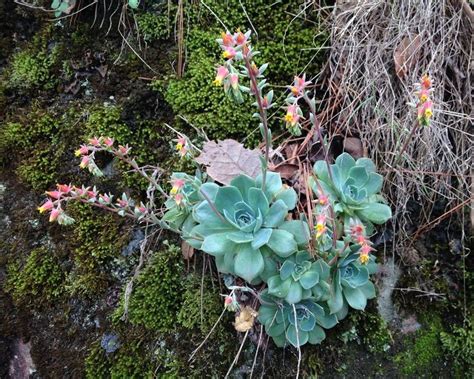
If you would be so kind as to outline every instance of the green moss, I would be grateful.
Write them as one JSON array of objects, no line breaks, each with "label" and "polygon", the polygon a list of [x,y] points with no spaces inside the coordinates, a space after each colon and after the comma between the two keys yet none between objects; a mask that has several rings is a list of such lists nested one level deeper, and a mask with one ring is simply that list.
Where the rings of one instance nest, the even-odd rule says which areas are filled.
[{"label": "green moss", "polygon": [[[163,131],[163,126],[160,121],[146,120],[135,119],[132,126],[127,125],[122,119],[122,111],[121,107],[115,106],[93,106],[89,112],[89,116],[85,125],[85,133],[84,138],[90,138],[94,136],[108,136],[114,138],[118,144],[124,145],[127,144],[132,148],[131,156],[134,157],[139,165],[152,165],[162,161],[169,156],[170,147],[168,142],[171,138],[168,131]],[[131,173],[124,173],[131,168],[123,163],[119,163],[118,166],[122,171],[122,184],[133,189],[139,189],[143,190],[147,188],[148,183],[137,174]]]},{"label": "green moss", "polygon": [[457,378],[470,377],[474,377],[474,321],[471,316],[471,320],[468,320],[464,327],[458,326],[454,327],[451,333],[443,332],[440,333],[440,337],[442,344],[444,350],[453,361],[454,363],[455,375]]},{"label": "green moss", "polygon": [[7,122],[0,130],[0,163],[5,164],[12,164],[20,181],[41,193],[62,179],[61,170],[65,173],[68,181],[72,181],[70,170],[67,170],[67,163],[72,161],[72,152],[76,146],[78,132],[75,127],[78,116],[77,111],[73,106],[64,113],[59,115],[51,111],[49,112],[42,109],[40,104],[35,104],[32,110],[24,115],[20,113],[14,122]]},{"label": "green moss", "polygon": [[163,10],[159,13],[141,13],[137,14],[136,19],[138,26],[139,31],[143,38],[147,42],[153,42],[157,40],[168,38],[170,35],[170,24],[168,15],[167,11]]},{"label": "green moss", "polygon": [[[151,260],[135,282],[130,299],[128,314],[130,322],[135,325],[140,325],[152,330],[163,331],[170,331],[174,330],[177,324],[176,316],[181,306],[183,289],[182,284],[182,273],[183,267],[181,250],[176,246],[165,243],[164,248],[154,254]],[[117,309],[115,314],[115,318],[119,318],[123,312],[122,306]]]},{"label": "green moss", "polygon": [[[212,85],[215,74],[215,67],[222,62],[219,47],[215,40],[219,37],[223,27],[210,12],[198,2],[187,7],[187,15],[190,27],[186,40],[188,55],[184,78],[171,80],[165,91],[165,97],[176,115],[182,115],[194,126],[205,131],[212,139],[220,139],[232,137],[239,138],[247,137],[258,128],[258,122],[251,116],[254,112],[249,100],[243,105],[233,104],[225,97],[221,88],[217,88]],[[213,0],[206,3],[231,31],[240,28],[245,31],[253,28],[248,22],[248,17],[259,34],[253,37],[254,48],[262,53],[256,59],[259,64],[266,62],[270,64],[266,74],[272,85],[282,86],[290,84],[294,75],[304,70],[310,75],[316,73],[321,64],[323,54],[320,49],[326,39],[325,33],[318,26],[318,19],[307,13],[305,20],[293,17],[300,12],[301,2],[295,0],[283,2],[273,2],[271,6],[264,0],[230,0],[225,2]],[[260,139],[258,129],[247,142],[251,144]],[[274,130],[283,124],[275,117],[272,126]],[[282,95],[282,87],[276,88],[275,99]],[[242,10],[243,6],[249,17]],[[272,14],[269,22],[268,14]]]},{"label": "green moss", "polygon": [[34,190],[41,191],[53,185],[57,177],[57,171],[60,164],[59,157],[51,154],[51,147],[48,146],[42,149],[37,149],[33,151],[31,156],[21,161],[16,170],[17,175],[22,182],[31,186]]},{"label": "green moss", "polygon": [[372,353],[383,353],[388,351],[393,341],[392,335],[387,324],[378,313],[366,312],[351,312],[350,318],[356,323],[357,333],[368,351]]},{"label": "green moss", "polygon": [[443,355],[442,347],[440,338],[440,334],[443,330],[440,318],[435,316],[428,321],[426,327],[418,331],[412,340],[406,340],[406,349],[395,356],[395,361],[401,372],[406,375],[422,374],[435,373],[440,366]]},{"label": "green moss", "polygon": [[54,256],[51,251],[45,248],[38,248],[31,251],[27,258],[26,263],[22,266],[16,261],[8,265],[7,269],[8,273],[5,289],[9,292],[16,303],[30,306],[41,305],[45,305],[60,297],[64,290],[63,283],[64,274],[60,266],[58,261]]},{"label": "green moss", "polygon": [[49,38],[52,28],[48,27],[36,35],[28,48],[15,54],[12,58],[11,65],[7,74],[8,82],[10,87],[28,90],[33,89],[44,89],[48,90],[54,88],[58,82],[57,78],[53,75],[53,68],[58,64],[61,47],[58,45],[50,46]]},{"label": "green moss", "polygon": [[152,357],[147,347],[143,346],[142,341],[132,340],[121,345],[115,353],[106,353],[104,349],[100,346],[100,341],[93,344],[85,361],[85,375],[87,379],[103,379],[110,378],[114,379],[137,378],[153,378],[154,376]]},{"label": "green moss", "polygon": [[200,277],[196,275],[189,275],[184,286],[183,299],[183,304],[177,316],[177,321],[183,326],[188,329],[199,329],[204,337],[218,320],[223,308],[223,298],[219,296],[217,288],[213,288],[210,279],[206,278],[202,282]]},{"label": "green moss", "polygon": [[71,203],[68,207],[68,212],[77,222],[70,227],[74,230],[68,235],[69,245],[72,249],[73,269],[68,277],[68,289],[71,294],[94,295],[105,291],[113,278],[110,273],[112,269],[121,258],[121,252],[124,245],[128,242],[129,234],[123,232],[124,219],[92,208],[88,205],[81,203]]}]

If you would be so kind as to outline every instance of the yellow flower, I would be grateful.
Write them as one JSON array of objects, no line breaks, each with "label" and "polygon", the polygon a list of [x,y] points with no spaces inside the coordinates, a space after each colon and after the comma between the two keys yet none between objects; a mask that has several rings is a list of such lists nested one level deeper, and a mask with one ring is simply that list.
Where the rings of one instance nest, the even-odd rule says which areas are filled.
[{"label": "yellow flower", "polygon": [[366,265],[369,261],[369,255],[367,254],[360,254],[359,259],[359,260],[362,265]]}]

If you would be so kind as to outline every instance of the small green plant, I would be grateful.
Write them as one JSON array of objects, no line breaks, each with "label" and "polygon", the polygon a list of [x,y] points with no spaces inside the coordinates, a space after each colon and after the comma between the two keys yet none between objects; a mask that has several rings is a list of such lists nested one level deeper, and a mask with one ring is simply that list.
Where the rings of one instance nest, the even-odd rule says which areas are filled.
[{"label": "small green plant", "polygon": [[455,364],[455,369],[456,377],[460,378],[465,377],[472,377],[474,374],[474,327],[473,322],[468,320],[464,327],[459,326],[454,328],[451,333],[443,332],[440,333],[440,338],[443,348],[446,352],[453,360]]}]

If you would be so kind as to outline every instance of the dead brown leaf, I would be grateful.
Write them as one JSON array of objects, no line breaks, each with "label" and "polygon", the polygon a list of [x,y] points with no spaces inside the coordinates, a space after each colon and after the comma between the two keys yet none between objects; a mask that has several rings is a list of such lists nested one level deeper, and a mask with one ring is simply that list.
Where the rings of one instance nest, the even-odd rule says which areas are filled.
[{"label": "dead brown leaf", "polygon": [[192,258],[194,254],[194,248],[184,241],[182,241],[181,246],[182,254],[184,258],[184,259],[188,260]]},{"label": "dead brown leaf", "polygon": [[403,79],[407,74],[414,66],[419,55],[421,42],[421,37],[417,35],[413,37],[405,37],[394,50],[394,58],[396,73],[399,78]]},{"label": "dead brown leaf", "polygon": [[260,159],[261,153],[257,150],[251,150],[247,149],[237,141],[230,139],[216,142],[212,141],[206,142],[200,155],[196,160],[197,162],[206,166],[208,175],[215,180],[223,184],[229,184],[232,179],[241,174],[245,174],[254,178],[261,172],[261,164]]},{"label": "dead brown leaf", "polygon": [[281,177],[288,180],[292,178],[298,173],[299,167],[298,165],[294,164],[285,163],[274,167],[272,170],[273,171],[280,173]]},{"label": "dead brown leaf", "polygon": [[348,137],[344,139],[344,151],[348,153],[353,157],[356,159],[360,158],[364,156],[364,151],[362,142],[359,138],[353,137]]},{"label": "dead brown leaf", "polygon": [[255,310],[248,306],[247,306],[242,309],[238,315],[236,315],[235,320],[234,326],[237,331],[242,332],[246,332],[252,328],[254,324],[255,319],[258,315],[258,314]]}]

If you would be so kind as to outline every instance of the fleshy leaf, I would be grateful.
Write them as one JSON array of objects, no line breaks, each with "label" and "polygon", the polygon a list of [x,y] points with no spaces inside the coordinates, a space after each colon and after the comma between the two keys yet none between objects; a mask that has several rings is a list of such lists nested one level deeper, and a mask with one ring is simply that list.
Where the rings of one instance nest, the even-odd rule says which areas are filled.
[{"label": "fleshy leaf", "polygon": [[294,239],[292,234],[284,230],[274,229],[271,236],[267,246],[275,252],[279,257],[285,258],[289,256],[294,253],[297,249],[297,245]]},{"label": "fleshy leaf", "polygon": [[287,188],[277,193],[275,200],[282,200],[285,204],[287,206],[288,210],[292,210],[295,208],[297,201],[297,195],[294,189],[292,188]]},{"label": "fleshy leaf", "polygon": [[305,246],[308,244],[310,237],[310,233],[308,225],[306,222],[298,220],[293,220],[289,221],[284,221],[279,227],[279,229],[285,230],[293,235],[296,242],[299,246]]},{"label": "fleshy leaf", "polygon": [[308,341],[309,336],[308,332],[303,331],[299,330],[295,326],[290,324],[287,329],[286,332],[286,337],[289,342],[295,347],[299,347],[307,343]]},{"label": "fleshy leaf", "polygon": [[364,310],[366,306],[367,302],[367,299],[362,291],[358,288],[345,287],[343,291],[344,292],[344,296],[348,303],[352,308],[360,310]]},{"label": "fleshy leaf", "polygon": [[218,255],[222,255],[231,250],[235,248],[236,244],[227,238],[227,233],[212,234],[206,237],[205,238],[203,244],[202,242],[201,250],[211,255],[217,256]]},{"label": "fleshy leaf", "polygon": [[236,275],[240,277],[249,282],[256,278],[263,271],[264,267],[264,261],[260,250],[255,250],[251,248],[250,244],[242,244],[237,246],[235,259],[234,264],[234,271]]},{"label": "fleshy leaf", "polygon": [[268,228],[262,228],[255,233],[251,244],[253,249],[257,249],[267,244],[270,238],[272,233],[272,229]]},{"label": "fleshy leaf", "polygon": [[263,226],[267,227],[277,227],[283,223],[288,213],[288,208],[282,200],[278,200],[273,203],[268,212],[265,218]]}]

